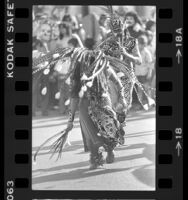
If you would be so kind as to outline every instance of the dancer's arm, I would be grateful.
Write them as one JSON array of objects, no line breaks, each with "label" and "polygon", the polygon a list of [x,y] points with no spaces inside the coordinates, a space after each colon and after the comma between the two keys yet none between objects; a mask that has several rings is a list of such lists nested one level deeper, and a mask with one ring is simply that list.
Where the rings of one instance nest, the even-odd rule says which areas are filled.
[{"label": "dancer's arm", "polygon": [[73,124],[76,110],[78,106],[79,100],[79,98],[71,98],[70,101],[69,115],[68,126],[67,124],[67,129],[71,130],[73,128]]},{"label": "dancer's arm", "polygon": [[69,114],[68,127],[72,128],[73,126],[74,119],[75,113],[77,109],[79,102],[79,97],[78,92],[80,91],[80,87],[79,70],[79,66],[76,71],[75,69],[75,73],[74,76],[71,77],[71,84],[70,88],[71,87],[70,97]]},{"label": "dancer's arm", "polygon": [[69,122],[73,122],[74,121],[75,113],[77,109],[79,101],[79,98],[71,98],[70,101],[69,116]]},{"label": "dancer's arm", "polygon": [[140,51],[138,45],[138,40],[136,40],[136,42],[135,46],[132,51],[132,55],[138,59],[136,60],[135,64],[140,65],[142,64],[142,57],[140,53]]},{"label": "dancer's arm", "polygon": [[133,62],[135,62],[135,64],[140,65],[142,62],[142,58],[140,54],[139,50],[137,46],[135,46],[133,50],[134,54],[131,54],[127,52],[124,48],[122,48],[123,52],[124,55]]},{"label": "dancer's arm", "polygon": [[134,64],[140,65],[142,63],[142,59],[138,46],[138,42],[136,39],[135,46],[133,49],[131,54],[127,52],[125,48],[121,46],[120,47],[125,57],[127,57],[130,61],[136,63]]}]

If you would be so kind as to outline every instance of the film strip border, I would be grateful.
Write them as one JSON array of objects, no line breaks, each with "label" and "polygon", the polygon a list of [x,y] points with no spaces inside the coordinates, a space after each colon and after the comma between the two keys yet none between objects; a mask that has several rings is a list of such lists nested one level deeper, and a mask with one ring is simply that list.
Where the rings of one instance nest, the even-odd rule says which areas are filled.
[{"label": "film strip border", "polygon": [[30,113],[31,109],[31,85],[32,81],[31,72],[31,60],[30,62],[31,55],[28,54],[30,48],[32,50],[31,40],[32,42],[32,37],[29,33],[31,30],[32,21],[29,9],[18,7],[16,1],[7,1],[5,5],[6,9],[6,23],[5,27],[6,35],[6,52],[5,89],[5,159],[5,190],[4,199],[28,199],[31,195],[31,184],[29,180],[31,176],[30,154],[31,148],[31,117]]},{"label": "film strip border", "polygon": [[[31,91],[32,87],[31,66],[31,51],[32,47],[31,43],[32,39],[31,31],[32,17],[32,7],[17,7],[13,4],[7,2],[7,19],[11,21],[7,25],[7,30],[10,29],[10,33],[8,30],[6,49],[10,48],[7,53],[7,59],[5,75],[5,142],[5,167],[13,169],[10,171],[5,171],[6,198],[14,196],[14,199],[24,199],[23,196],[38,198],[50,198],[57,197],[62,198],[62,192],[38,191],[32,191],[31,168],[31,110]],[[149,198],[162,200],[168,198],[170,193],[176,199],[183,199],[182,194],[182,173],[178,173],[182,171],[182,139],[183,135],[182,128],[182,120],[181,116],[183,112],[183,107],[177,105],[182,103],[181,99],[183,86],[181,83],[182,75],[182,55],[180,51],[182,51],[182,21],[179,25],[176,20],[178,16],[182,19],[181,12],[175,9],[175,4],[172,5],[173,8],[169,8],[170,4],[163,7],[159,4],[157,7],[157,59],[156,63],[157,73],[157,78],[156,82],[157,88],[157,127],[156,136],[157,140],[156,173],[156,192],[126,192],[126,198]],[[124,192],[110,192],[96,193],[93,191],[87,194],[87,198],[115,198],[120,195],[124,196]],[[69,198],[86,197],[85,193],[77,192],[73,193],[71,192],[63,193],[64,198]],[[11,22],[12,16],[15,16],[15,22]]]}]

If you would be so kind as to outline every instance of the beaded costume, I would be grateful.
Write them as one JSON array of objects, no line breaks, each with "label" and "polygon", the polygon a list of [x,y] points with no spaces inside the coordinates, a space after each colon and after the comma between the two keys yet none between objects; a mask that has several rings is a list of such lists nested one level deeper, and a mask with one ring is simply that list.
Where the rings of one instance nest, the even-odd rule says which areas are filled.
[{"label": "beaded costume", "polygon": [[113,61],[111,64],[113,68],[117,74],[121,72],[123,72],[123,76],[120,79],[124,87],[124,95],[129,109],[131,107],[132,97],[132,92],[134,85],[133,77],[134,75],[134,70],[132,65],[129,60],[125,57],[124,56],[121,49],[119,44],[117,43],[121,42],[121,44],[122,48],[126,48],[125,49],[128,53],[132,53],[135,47],[136,43],[136,39],[132,37],[127,35],[128,36],[124,37],[121,34],[122,41],[118,41],[116,36],[115,38],[115,36],[111,34],[106,40],[106,41],[101,44],[103,45],[100,45],[100,49],[101,49],[104,51],[105,55],[113,57],[124,61],[124,66],[125,64],[127,69],[120,68],[116,61]]}]

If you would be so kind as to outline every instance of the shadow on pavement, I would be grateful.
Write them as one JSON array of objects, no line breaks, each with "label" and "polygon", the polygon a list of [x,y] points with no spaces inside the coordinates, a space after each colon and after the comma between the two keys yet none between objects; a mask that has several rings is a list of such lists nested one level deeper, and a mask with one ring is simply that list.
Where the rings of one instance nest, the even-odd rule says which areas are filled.
[{"label": "shadow on pavement", "polygon": [[[151,164],[142,166],[137,169],[135,169],[132,173],[136,178],[144,184],[145,184],[151,187],[155,187],[155,166],[154,168],[155,162],[155,145],[153,144],[149,144],[141,143],[143,144],[138,144],[127,146],[129,147],[120,148],[117,150],[123,150],[134,149],[142,147],[143,148],[144,146],[143,154],[142,152],[142,157],[144,157],[151,161],[153,163]],[[120,158],[117,158],[117,161],[121,161],[122,160],[121,156]],[[127,160],[127,157],[126,158]]]},{"label": "shadow on pavement", "polygon": [[142,182],[142,183],[151,187],[155,187],[155,168],[147,168],[153,166],[151,165],[145,165],[147,166],[143,166],[138,169],[134,170],[132,173],[137,179],[138,180]]},{"label": "shadow on pavement", "polygon": [[79,169],[73,170],[69,172],[61,173],[50,175],[34,178],[33,177],[32,183],[34,184],[45,183],[43,182],[57,181],[70,180],[86,178],[100,175],[105,174],[113,173],[123,171],[128,170],[131,168],[119,169],[106,169],[102,168],[94,171],[90,171],[86,169]]},{"label": "shadow on pavement", "polygon": [[[55,112],[55,114],[47,116],[33,116],[32,119],[33,120],[36,122],[36,121],[40,122],[47,121],[53,121],[65,119],[68,119],[68,116],[70,115],[66,114],[60,114],[57,112]],[[75,114],[75,118],[76,118],[80,115],[79,114],[77,111]]]},{"label": "shadow on pavement", "polygon": [[[83,141],[81,140],[82,141],[77,141],[71,142],[71,146],[65,147],[63,151],[63,152],[74,151],[78,149],[83,148]],[[38,153],[38,156],[41,155],[51,154],[50,153],[49,151],[46,152],[44,152]],[[44,147],[40,150],[50,150],[51,146],[50,144],[49,146]],[[33,146],[32,151],[36,151],[38,148],[39,147],[34,147]],[[34,154],[35,153],[31,154],[34,155]]]},{"label": "shadow on pavement", "polygon": [[[71,146],[69,146],[65,148],[64,148],[63,152],[74,151],[82,148],[84,149],[83,141],[81,140],[79,141],[75,141],[71,142]],[[136,137],[149,135],[153,135],[153,131],[143,131],[141,132],[133,133],[126,136],[124,137],[127,138]],[[116,151],[119,151],[124,149],[128,149],[126,144],[124,145],[116,148]],[[50,153],[49,151],[46,152],[44,152],[38,153],[38,156],[41,155],[51,154]],[[47,146],[46,146],[41,149],[42,150],[50,150],[51,145]],[[36,151],[38,149],[38,145],[37,147],[33,147],[32,150],[33,151]],[[85,154],[84,150],[81,152],[75,153],[78,154]],[[32,153],[32,155],[35,155],[33,154],[36,152]]]},{"label": "shadow on pavement", "polygon": [[[45,128],[57,126],[63,126],[67,125],[68,117],[66,122],[65,120],[63,123],[63,121],[57,124],[58,123],[54,124],[50,124],[38,125],[34,125],[32,128],[32,129]],[[74,127],[77,128],[81,126],[78,124],[80,124],[78,119],[74,121]]]},{"label": "shadow on pavement", "polygon": [[140,168],[133,171],[132,173],[137,179],[143,183],[152,187],[155,187],[155,171],[156,171],[154,166],[155,162],[155,145],[146,145],[146,146],[143,151],[143,156],[147,158],[148,160],[152,161],[152,163],[151,165],[143,166]]},{"label": "shadow on pavement", "polygon": [[[86,178],[103,174],[115,173],[116,172],[122,172],[130,169],[132,168],[102,169],[98,170],[90,171],[86,169],[75,169],[74,168],[79,168],[88,166],[88,161],[84,161],[84,162],[75,163],[59,166],[54,167],[46,169],[38,169],[33,171],[33,173],[40,172],[52,172],[54,171],[73,168],[73,170],[69,172],[55,173],[57,174],[43,176],[41,177],[36,177],[32,179],[32,184],[36,184],[53,181],[57,181],[70,180]],[[116,158],[115,162],[129,161],[133,161],[135,159],[141,158],[145,157],[146,158],[152,162],[153,163],[148,165],[143,166],[143,165],[133,171],[132,174],[140,181],[144,184],[151,186],[149,187],[154,187],[155,183],[155,166],[154,169],[147,169],[147,167],[152,166],[155,164],[155,145],[153,144],[140,143],[140,144],[131,145],[127,147],[124,148],[124,150],[129,149],[144,148],[143,153],[141,154],[127,156],[119,157]],[[106,166],[107,168],[107,164],[105,164]]]}]

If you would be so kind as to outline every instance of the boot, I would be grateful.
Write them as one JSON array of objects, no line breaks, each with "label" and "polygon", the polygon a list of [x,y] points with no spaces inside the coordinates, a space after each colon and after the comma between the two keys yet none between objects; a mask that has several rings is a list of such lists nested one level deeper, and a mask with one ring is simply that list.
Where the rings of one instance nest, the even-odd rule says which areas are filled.
[{"label": "boot", "polygon": [[90,157],[90,165],[89,169],[92,170],[96,169],[102,166],[105,162],[104,158],[102,154],[102,152],[100,152],[96,154],[92,154],[91,152]]}]

